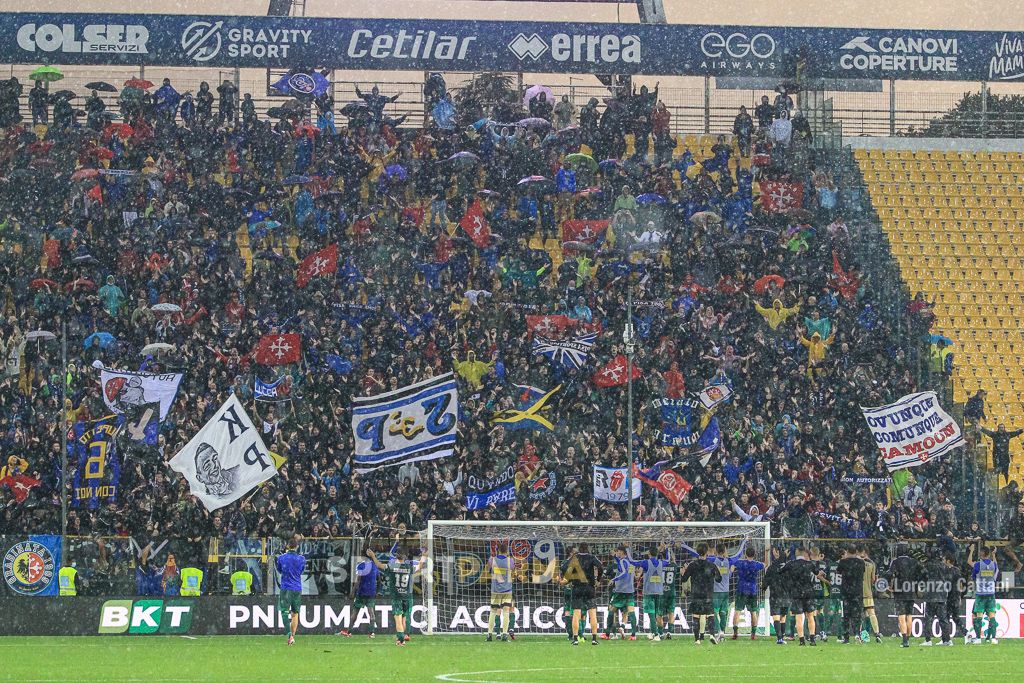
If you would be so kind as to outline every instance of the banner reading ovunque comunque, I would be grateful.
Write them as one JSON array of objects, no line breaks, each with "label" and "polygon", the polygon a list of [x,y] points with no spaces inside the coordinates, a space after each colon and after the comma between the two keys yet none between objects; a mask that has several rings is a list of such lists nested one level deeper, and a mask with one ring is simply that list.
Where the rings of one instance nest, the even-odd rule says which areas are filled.
[{"label": "banner reading ovunque comunque", "polygon": [[889,471],[894,471],[919,465],[940,457],[953,449],[963,445],[963,438],[960,427],[941,407],[934,392],[929,391],[908,395],[891,404],[877,407],[860,407]]}]

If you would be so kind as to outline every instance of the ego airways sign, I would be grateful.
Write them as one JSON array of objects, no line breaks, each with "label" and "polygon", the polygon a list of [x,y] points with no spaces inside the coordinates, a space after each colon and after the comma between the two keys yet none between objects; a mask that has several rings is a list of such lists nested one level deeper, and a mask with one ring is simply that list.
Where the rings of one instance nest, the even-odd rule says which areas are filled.
[{"label": "ego airways sign", "polygon": [[149,38],[149,31],[146,26],[135,24],[89,24],[82,27],[80,35],[76,25],[71,23],[55,24],[44,24],[26,23],[17,30],[17,44],[22,49],[28,51],[75,53],[147,53],[147,45]]},{"label": "ego airways sign", "polygon": [[751,36],[737,32],[726,34],[715,32],[710,32],[703,37],[700,44],[702,52],[708,57],[714,58],[727,57],[735,59],[744,59],[748,58],[765,59],[772,57],[775,53],[777,45],[773,37],[765,33],[758,33]]}]

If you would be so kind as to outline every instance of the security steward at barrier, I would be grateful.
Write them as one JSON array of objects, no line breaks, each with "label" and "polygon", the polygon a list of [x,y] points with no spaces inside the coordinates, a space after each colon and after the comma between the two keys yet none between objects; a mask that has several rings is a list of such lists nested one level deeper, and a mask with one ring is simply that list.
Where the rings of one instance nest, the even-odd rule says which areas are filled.
[{"label": "security steward at barrier", "polygon": [[244,568],[232,573],[230,578],[232,589],[232,595],[251,595],[253,580],[253,575]]},{"label": "security steward at barrier", "polygon": [[77,596],[78,592],[78,572],[74,564],[70,566],[62,567],[58,573],[59,594],[61,597],[70,596]]},{"label": "security steward at barrier", "polygon": [[181,580],[181,584],[180,595],[186,597],[192,597],[201,595],[202,591],[203,571],[194,567],[186,567],[180,572]]}]

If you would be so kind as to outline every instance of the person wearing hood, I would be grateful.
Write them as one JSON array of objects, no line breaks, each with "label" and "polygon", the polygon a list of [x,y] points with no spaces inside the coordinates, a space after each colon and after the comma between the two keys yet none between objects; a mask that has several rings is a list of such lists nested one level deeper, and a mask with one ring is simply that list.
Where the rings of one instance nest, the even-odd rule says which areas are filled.
[{"label": "person wearing hood", "polygon": [[818,332],[814,332],[809,340],[798,331],[796,336],[798,340],[808,351],[808,378],[813,380],[816,374],[820,375],[823,371],[820,367],[825,358],[827,347],[833,343],[835,336],[834,332],[827,339],[823,339]]},{"label": "person wearing hood", "polygon": [[482,388],[482,378],[495,366],[496,358],[487,363],[477,360],[475,352],[469,350],[466,360],[460,362],[454,352],[452,355],[453,367],[460,376],[475,390]]},{"label": "person wearing hood", "polygon": [[755,308],[759,314],[761,314],[772,330],[776,330],[783,323],[789,318],[800,311],[800,302],[789,308],[784,307],[781,299],[775,299],[771,308],[765,308],[755,301]]}]

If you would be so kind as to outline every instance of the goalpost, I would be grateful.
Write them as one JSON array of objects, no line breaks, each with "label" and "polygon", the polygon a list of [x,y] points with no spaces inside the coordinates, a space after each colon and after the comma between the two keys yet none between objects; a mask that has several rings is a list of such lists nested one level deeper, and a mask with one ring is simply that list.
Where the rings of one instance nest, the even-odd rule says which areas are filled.
[{"label": "goalpost", "polygon": [[[635,559],[645,558],[647,549],[668,545],[681,575],[683,565],[693,557],[681,545],[724,544],[728,556],[736,555],[741,545],[754,548],[756,559],[767,564],[770,547],[770,526],[768,522],[538,522],[430,520],[425,535],[427,562],[423,587],[427,634],[485,634],[490,608],[491,578],[488,561],[492,555],[507,551],[516,563],[516,575],[513,591],[517,634],[564,634],[563,588],[557,580],[560,566],[573,548],[586,541],[592,553],[608,567],[615,547],[626,544]],[[688,596],[678,591],[672,626],[675,633],[689,632]],[[602,629],[607,621],[607,591],[602,585],[596,589],[599,623]],[[763,590],[759,591],[759,633],[764,633],[769,621]],[[637,616],[645,629],[647,620],[641,613],[641,589],[637,587]],[[750,634],[750,619],[744,614],[738,623],[745,634]],[[730,594],[735,594],[735,579],[731,579]]]}]

